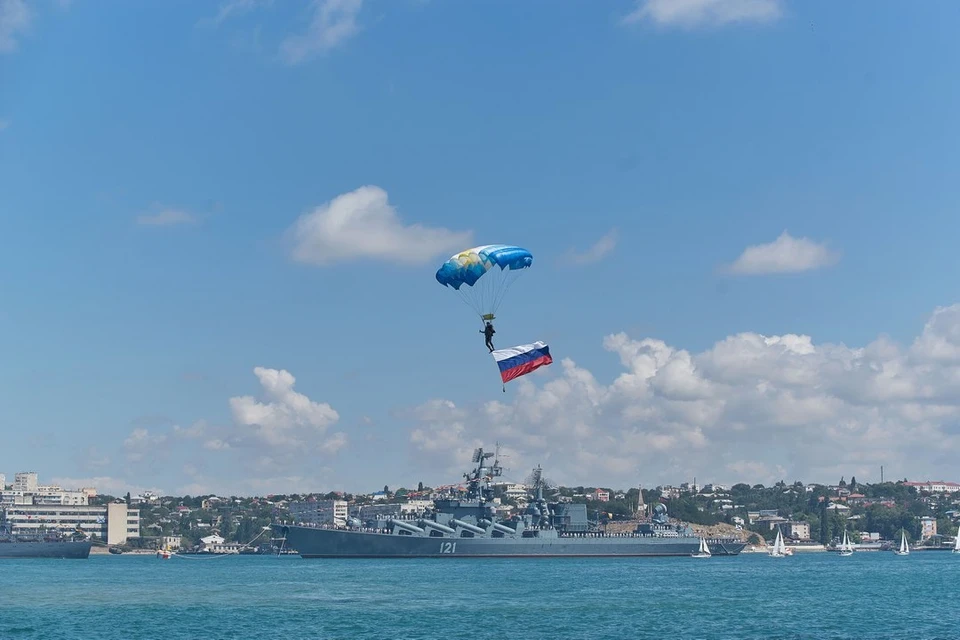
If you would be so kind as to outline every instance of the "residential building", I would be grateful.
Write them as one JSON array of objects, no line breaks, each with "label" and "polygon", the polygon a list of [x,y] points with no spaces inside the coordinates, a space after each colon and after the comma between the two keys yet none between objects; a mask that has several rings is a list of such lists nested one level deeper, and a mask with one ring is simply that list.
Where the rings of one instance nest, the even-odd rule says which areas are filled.
[{"label": "residential building", "polygon": [[33,495],[24,495],[23,491],[5,490],[0,492],[0,507],[5,506],[25,504],[33,504]]},{"label": "residential building", "polygon": [[921,518],[921,540],[925,540],[933,537],[937,535],[937,519],[930,516],[925,516]]},{"label": "residential building", "polygon": [[83,505],[58,505],[28,504],[7,506],[4,511],[4,520],[14,535],[22,534],[26,535],[58,530],[67,533],[79,530],[86,534],[94,536],[112,545],[125,543],[129,538],[136,538],[140,536],[140,519],[139,510],[130,508],[122,501],[103,506]]},{"label": "residential building", "polygon": [[433,502],[429,500],[416,499],[418,500],[410,500],[406,503],[400,503],[400,514],[412,514],[421,515],[428,510],[433,508]]},{"label": "residential building", "polygon": [[15,479],[12,487],[14,491],[20,491],[26,494],[28,493],[32,494],[37,492],[38,486],[38,474],[35,472],[19,472],[15,474]]},{"label": "residential building", "polygon": [[601,489],[597,489],[594,494],[594,499],[601,502],[605,502],[609,501],[610,497],[609,491]]},{"label": "residential building", "polygon": [[811,538],[810,526],[808,522],[796,521],[790,521],[781,524],[781,529],[786,537],[796,540],[810,540]]},{"label": "residential building", "polygon": [[960,491],[960,483],[943,481],[906,482],[901,483],[905,486],[913,487],[921,491],[926,491],[932,493],[952,493]]},{"label": "residential building", "polygon": [[160,548],[172,551],[180,550],[182,543],[182,536],[176,535],[172,535],[170,536],[162,536],[160,539]]},{"label": "residential building", "polygon": [[[756,520],[756,524],[768,526],[770,530],[774,530],[777,526],[782,525],[787,523],[789,519],[776,515],[772,516],[762,516]],[[785,528],[783,533],[786,533]]]},{"label": "residential building", "polygon": [[348,515],[348,502],[340,500],[310,500],[306,501],[290,502],[288,506],[291,516],[298,522],[313,524],[333,524],[345,527]]}]

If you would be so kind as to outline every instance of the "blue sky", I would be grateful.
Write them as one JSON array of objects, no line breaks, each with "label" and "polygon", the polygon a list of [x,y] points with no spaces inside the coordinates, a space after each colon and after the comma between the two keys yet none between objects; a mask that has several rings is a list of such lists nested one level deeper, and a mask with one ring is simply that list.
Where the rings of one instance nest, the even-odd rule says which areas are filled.
[{"label": "blue sky", "polygon": [[[784,2],[768,0],[452,2],[448,0],[182,1],[145,3],[0,0],[0,348],[5,366],[0,367],[0,471],[34,470],[66,484],[95,482],[104,490],[151,487],[170,492],[354,489],[454,480],[474,445],[503,441],[516,479],[541,462],[558,481],[660,484],[697,477],[722,481],[833,480],[842,473],[863,479],[883,465],[896,476],[948,475],[960,450],[960,322],[957,257],[960,87],[955,72],[960,6],[952,2]],[[470,310],[432,277],[440,263],[461,247],[500,242],[525,246],[536,258],[498,313],[498,347],[547,340],[556,364],[502,391]],[[306,261],[295,259],[297,219],[321,220],[333,210],[343,215],[349,232],[309,237]],[[364,214],[345,194],[383,194]]]}]

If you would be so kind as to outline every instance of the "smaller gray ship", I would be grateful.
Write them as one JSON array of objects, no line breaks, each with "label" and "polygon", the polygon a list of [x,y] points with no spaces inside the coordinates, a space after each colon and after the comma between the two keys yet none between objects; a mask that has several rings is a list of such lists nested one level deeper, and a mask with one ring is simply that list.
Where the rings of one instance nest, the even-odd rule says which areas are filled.
[{"label": "smaller gray ship", "polygon": [[669,521],[665,505],[657,504],[649,521],[638,523],[633,532],[609,533],[597,523],[588,521],[587,504],[548,501],[544,496],[545,483],[539,466],[533,474],[533,498],[523,514],[507,520],[498,520],[493,499],[492,478],[501,476],[502,470],[494,454],[477,448],[472,459],[477,468],[464,476],[467,482],[466,495],[434,500],[434,510],[419,517],[379,516],[365,521],[351,516],[345,526],[314,526],[279,523],[272,524],[280,549],[294,548],[303,558],[526,557],[608,557],[651,556],[737,556],[746,545],[737,538],[702,539],[686,524]]},{"label": "smaller gray ship", "polygon": [[0,559],[23,558],[50,558],[73,559],[88,559],[93,543],[82,534],[64,535],[56,533],[50,533],[31,535],[13,535],[5,528],[0,530]]}]

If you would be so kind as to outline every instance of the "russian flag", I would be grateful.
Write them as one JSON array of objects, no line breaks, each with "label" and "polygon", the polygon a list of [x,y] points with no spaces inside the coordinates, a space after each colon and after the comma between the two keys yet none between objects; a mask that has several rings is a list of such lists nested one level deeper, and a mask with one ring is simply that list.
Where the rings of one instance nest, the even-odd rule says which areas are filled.
[{"label": "russian flag", "polygon": [[498,365],[504,383],[531,372],[542,366],[548,365],[553,362],[548,345],[539,341],[532,344],[524,345],[493,351],[492,354]]}]

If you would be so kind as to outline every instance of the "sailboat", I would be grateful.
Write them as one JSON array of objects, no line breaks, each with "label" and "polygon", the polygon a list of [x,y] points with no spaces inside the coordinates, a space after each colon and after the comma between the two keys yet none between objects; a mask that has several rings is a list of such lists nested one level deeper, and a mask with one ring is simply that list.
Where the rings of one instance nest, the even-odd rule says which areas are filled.
[{"label": "sailboat", "polygon": [[839,548],[839,556],[849,556],[853,554],[854,550],[852,545],[849,540],[848,535],[845,529],[843,539]]},{"label": "sailboat", "polygon": [[956,554],[960,554],[960,532],[959,530],[956,536],[954,546],[952,550],[952,553]]},{"label": "sailboat", "polygon": [[785,557],[788,555],[792,555],[792,551],[787,548],[783,539],[782,532],[778,527],[777,536],[773,546],[769,553],[769,557]]},{"label": "sailboat", "polygon": [[896,555],[903,556],[908,555],[910,552],[909,546],[906,539],[904,530],[902,530],[901,542],[899,549],[893,551]]},{"label": "sailboat", "polygon": [[704,538],[701,536],[699,549],[696,553],[692,553],[690,557],[699,558],[708,558],[712,555],[706,542]]}]

